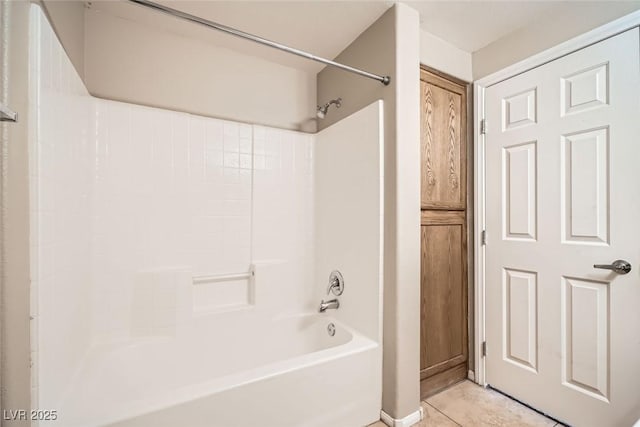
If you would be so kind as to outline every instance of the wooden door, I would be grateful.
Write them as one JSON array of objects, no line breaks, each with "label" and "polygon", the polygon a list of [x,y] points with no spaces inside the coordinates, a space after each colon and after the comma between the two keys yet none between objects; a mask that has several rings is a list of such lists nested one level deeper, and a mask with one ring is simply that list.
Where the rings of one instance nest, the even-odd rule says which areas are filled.
[{"label": "wooden door", "polygon": [[421,352],[421,394],[423,398],[465,378],[467,374],[468,353],[467,282],[468,261],[467,244],[467,145],[466,86],[422,69],[421,74],[421,125],[422,167],[421,190]]},{"label": "wooden door", "polygon": [[[640,418],[640,252],[638,241],[640,234],[640,172],[637,165],[640,158],[640,54],[639,31],[637,27],[490,87],[486,91],[486,199],[487,203],[486,290],[486,382],[567,424],[578,426],[630,426]],[[616,260],[626,260],[632,271],[595,268],[595,264],[611,265]]]}]

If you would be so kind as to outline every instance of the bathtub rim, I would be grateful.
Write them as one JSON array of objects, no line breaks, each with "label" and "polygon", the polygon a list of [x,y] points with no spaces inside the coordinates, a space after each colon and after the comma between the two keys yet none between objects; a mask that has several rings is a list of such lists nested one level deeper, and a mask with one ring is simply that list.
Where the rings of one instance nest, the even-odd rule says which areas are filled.
[{"label": "bathtub rim", "polygon": [[[344,328],[352,337],[345,343],[285,359],[215,378],[202,382],[164,391],[149,398],[139,400],[120,403],[117,408],[98,413],[94,420],[91,424],[87,424],[83,416],[72,420],[68,427],[92,427],[117,425],[117,423],[163,410],[230,390],[245,386],[289,373],[368,351],[381,351],[381,344],[371,339],[329,315],[314,313],[299,313],[277,316],[273,319],[281,320],[289,318],[315,318],[322,322],[333,323],[339,328]],[[63,400],[59,413],[64,414],[65,402]]]}]

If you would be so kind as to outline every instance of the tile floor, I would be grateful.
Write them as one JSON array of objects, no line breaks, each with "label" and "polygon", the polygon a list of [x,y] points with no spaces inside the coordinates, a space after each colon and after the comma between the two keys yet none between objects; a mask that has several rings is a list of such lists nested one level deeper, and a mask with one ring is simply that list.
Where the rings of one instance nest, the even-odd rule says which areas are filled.
[{"label": "tile floor", "polygon": [[[482,426],[519,427],[538,426],[559,427],[563,426],[546,417],[495,391],[483,388],[469,381],[463,381],[427,399],[421,403],[425,414],[424,418],[416,427],[478,427]],[[368,427],[384,427],[386,426],[380,421]]]}]

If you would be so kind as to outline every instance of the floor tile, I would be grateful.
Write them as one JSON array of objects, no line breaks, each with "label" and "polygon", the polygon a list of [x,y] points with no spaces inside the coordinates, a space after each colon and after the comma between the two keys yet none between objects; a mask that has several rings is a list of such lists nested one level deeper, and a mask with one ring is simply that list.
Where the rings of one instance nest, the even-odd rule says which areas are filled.
[{"label": "floor tile", "polygon": [[[452,421],[444,415],[431,406],[424,402],[422,402],[421,405],[423,409],[424,413],[424,419],[419,423],[414,425],[414,427],[460,427],[456,423]],[[368,426],[369,427],[387,427],[381,420],[375,423]]]},{"label": "floor tile", "polygon": [[479,386],[469,381],[465,381],[427,399],[427,403],[437,409],[448,417],[464,427],[488,426],[497,427],[554,426],[555,422],[516,402],[499,393]]},{"label": "floor tile", "polygon": [[442,413],[430,405],[424,402],[423,401],[421,405],[424,411],[424,417],[422,421],[416,425],[418,427],[458,427],[458,425]]}]

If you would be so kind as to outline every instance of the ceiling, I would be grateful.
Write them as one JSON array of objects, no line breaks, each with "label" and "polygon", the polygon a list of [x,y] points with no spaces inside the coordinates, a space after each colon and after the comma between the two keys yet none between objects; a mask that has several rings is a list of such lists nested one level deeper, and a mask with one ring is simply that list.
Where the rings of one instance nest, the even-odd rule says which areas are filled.
[{"label": "ceiling", "polygon": [[463,50],[470,53],[478,50],[506,35],[535,21],[540,17],[565,7],[568,2],[562,1],[477,1],[407,1],[406,3],[420,12],[422,30],[429,32]]},{"label": "ceiling", "polygon": [[[333,58],[388,9],[395,2],[383,0],[371,1],[366,0],[336,1],[322,0],[250,1],[156,0],[158,3],[279,42],[327,58]],[[567,6],[566,1],[417,1],[401,0],[420,12],[422,30],[427,31],[467,52],[473,52],[555,10]],[[323,65],[284,53],[171,17],[125,1],[99,0],[88,2],[89,13],[107,13],[145,25],[193,38],[311,72],[318,72]]]}]

